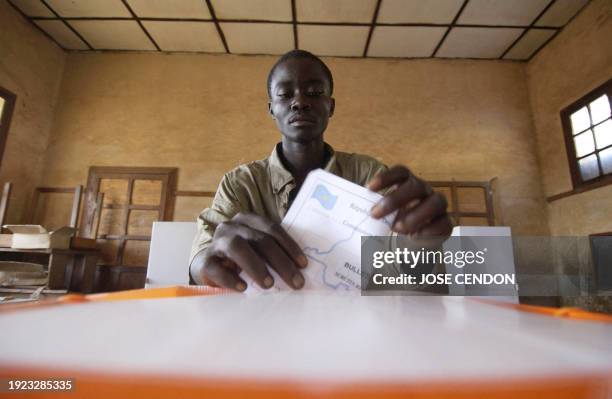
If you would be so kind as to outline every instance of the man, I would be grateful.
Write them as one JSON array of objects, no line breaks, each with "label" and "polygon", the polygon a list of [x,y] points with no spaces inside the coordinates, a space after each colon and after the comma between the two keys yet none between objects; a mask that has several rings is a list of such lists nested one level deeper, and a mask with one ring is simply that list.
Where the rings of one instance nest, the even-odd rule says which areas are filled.
[{"label": "man", "polygon": [[244,291],[247,285],[239,275],[241,271],[247,274],[262,288],[271,288],[275,282],[268,268],[273,268],[289,286],[299,290],[305,283],[300,269],[308,266],[307,258],[296,243],[281,227],[280,223],[309,172],[321,168],[374,191],[386,191],[383,199],[371,209],[371,217],[380,218],[398,210],[392,229],[396,232],[410,235],[416,239],[423,237],[448,237],[452,229],[452,224],[446,212],[447,202],[441,194],[433,192],[430,185],[415,176],[404,166],[387,167],[369,156],[336,152],[324,142],[323,134],[334,111],[333,78],[327,66],[317,57],[307,51],[295,50],[284,54],[272,68],[268,77],[269,111],[282,135],[281,143],[277,144],[269,158],[240,166],[229,172],[222,179],[211,207],[204,210],[198,218],[198,234],[194,242],[189,273],[193,283],[224,287]]}]

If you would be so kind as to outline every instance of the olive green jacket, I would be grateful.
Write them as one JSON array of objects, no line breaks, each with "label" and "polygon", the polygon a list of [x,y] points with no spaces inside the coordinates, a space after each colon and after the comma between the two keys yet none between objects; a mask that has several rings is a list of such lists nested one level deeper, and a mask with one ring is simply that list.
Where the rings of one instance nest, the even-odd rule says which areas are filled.
[{"label": "olive green jacket", "polygon": [[[274,222],[280,223],[288,211],[291,191],[296,187],[296,183],[292,175],[283,164],[278,152],[282,146],[278,143],[268,158],[241,165],[225,174],[220,183],[211,206],[203,210],[197,219],[198,231],[192,247],[190,264],[196,254],[206,249],[211,243],[217,225],[230,219],[239,212],[254,213],[265,217]],[[333,151],[330,145],[325,144],[329,160],[325,166],[324,170],[364,187],[368,181],[380,172],[387,169],[385,165],[370,156]]]}]

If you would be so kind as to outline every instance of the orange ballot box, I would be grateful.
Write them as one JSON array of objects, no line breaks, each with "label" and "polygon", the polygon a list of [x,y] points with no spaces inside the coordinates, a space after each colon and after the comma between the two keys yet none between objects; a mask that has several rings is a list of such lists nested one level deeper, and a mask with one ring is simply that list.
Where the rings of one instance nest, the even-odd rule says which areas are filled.
[{"label": "orange ballot box", "polygon": [[[460,297],[419,296],[362,296],[357,293],[319,292],[276,292],[250,296],[203,289],[175,287],[105,295],[68,297],[59,305],[0,310],[0,377],[5,384],[8,379],[71,379],[72,391],[63,393],[67,397],[96,398],[143,398],[194,397],[235,398],[255,397],[426,398],[606,398],[612,396],[612,323],[604,315],[591,321],[583,311],[580,319],[573,319],[570,312],[542,312],[540,308],[523,308],[519,305],[506,306]],[[57,391],[37,391],[32,397],[58,397]]]}]

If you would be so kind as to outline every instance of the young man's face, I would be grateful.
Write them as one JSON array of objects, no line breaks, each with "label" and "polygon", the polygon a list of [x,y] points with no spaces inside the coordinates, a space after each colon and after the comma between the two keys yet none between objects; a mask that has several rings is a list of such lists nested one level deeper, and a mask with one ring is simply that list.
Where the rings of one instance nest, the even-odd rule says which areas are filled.
[{"label": "young man's face", "polygon": [[269,109],[280,131],[287,139],[298,142],[306,142],[319,139],[327,127],[329,117],[333,114],[335,104],[330,92],[330,84],[322,68],[316,61],[306,58],[292,58],[279,65],[274,72],[271,81]]}]

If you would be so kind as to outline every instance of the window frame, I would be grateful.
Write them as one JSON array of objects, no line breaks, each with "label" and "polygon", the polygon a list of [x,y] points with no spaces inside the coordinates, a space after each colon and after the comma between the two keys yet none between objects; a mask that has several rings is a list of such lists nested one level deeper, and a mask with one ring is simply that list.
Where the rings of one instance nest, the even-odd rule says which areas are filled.
[{"label": "window frame", "polygon": [[15,106],[17,96],[13,93],[1,86],[0,87],[0,95],[4,100],[5,102],[1,112],[0,119],[0,167],[2,164],[2,162],[9,130]]},{"label": "window frame", "polygon": [[[612,174],[601,175],[591,180],[584,181],[580,173],[576,151],[574,144],[574,136],[572,133],[572,128],[570,116],[575,112],[584,107],[588,108],[588,104],[606,93],[609,103],[612,99],[612,79],[609,80],[596,88],[581,98],[565,108],[560,112],[567,155],[572,182],[573,189],[581,191],[601,187],[607,185],[612,184]],[[595,154],[604,149],[596,150]],[[600,172],[603,172],[599,163]],[[606,149],[612,147],[604,147]]]}]

